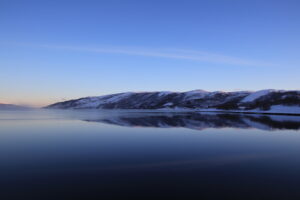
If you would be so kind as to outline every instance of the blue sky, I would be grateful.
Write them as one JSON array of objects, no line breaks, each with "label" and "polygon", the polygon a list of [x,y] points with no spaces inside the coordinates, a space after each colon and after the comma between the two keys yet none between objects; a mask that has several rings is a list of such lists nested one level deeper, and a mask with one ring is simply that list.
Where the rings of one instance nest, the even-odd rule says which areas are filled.
[{"label": "blue sky", "polygon": [[294,0],[263,0],[194,0],[179,1],[173,0],[147,0],[68,1],[26,1],[0,0],[0,102],[41,106],[58,101],[87,96],[92,96],[129,91],[185,91],[197,89],[234,91],[239,90],[256,90],[269,88],[280,89],[300,89],[300,36],[300,1]]}]

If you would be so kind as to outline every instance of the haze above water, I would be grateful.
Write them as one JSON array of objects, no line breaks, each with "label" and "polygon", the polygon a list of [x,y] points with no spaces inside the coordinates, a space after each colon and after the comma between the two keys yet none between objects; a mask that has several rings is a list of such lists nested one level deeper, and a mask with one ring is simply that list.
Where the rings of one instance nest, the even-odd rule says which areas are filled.
[{"label": "haze above water", "polygon": [[215,198],[246,199],[300,199],[300,193],[298,187],[300,183],[300,116],[258,115],[247,115],[216,113],[155,113],[103,111],[85,110],[78,111],[56,110],[33,110],[29,111],[0,111],[0,182],[4,199],[16,198],[47,199],[73,197],[118,197],[136,196],[165,197],[185,197],[194,196]]}]

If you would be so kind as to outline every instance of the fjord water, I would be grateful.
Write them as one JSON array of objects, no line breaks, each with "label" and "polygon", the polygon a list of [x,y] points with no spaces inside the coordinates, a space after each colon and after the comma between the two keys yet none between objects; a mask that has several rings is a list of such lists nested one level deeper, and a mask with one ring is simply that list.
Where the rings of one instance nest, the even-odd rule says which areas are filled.
[{"label": "fjord water", "polygon": [[30,111],[0,111],[0,173],[1,195],[2,199],[64,199],[75,197],[85,199],[89,197],[102,197],[106,199],[114,197],[199,197],[225,199],[300,199],[300,192],[298,187],[300,183],[300,116],[252,115],[213,113],[167,113],[84,110],[79,111],[57,110],[32,110]]}]

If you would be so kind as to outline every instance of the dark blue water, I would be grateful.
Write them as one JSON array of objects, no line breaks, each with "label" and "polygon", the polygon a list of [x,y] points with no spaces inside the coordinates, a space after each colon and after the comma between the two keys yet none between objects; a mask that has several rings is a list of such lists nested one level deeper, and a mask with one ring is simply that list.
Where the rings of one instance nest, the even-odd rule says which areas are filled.
[{"label": "dark blue water", "polygon": [[206,113],[197,114],[185,113],[145,113],[123,112],[93,111],[51,111],[0,111],[0,187],[1,199],[67,199],[74,198],[87,199],[91,198],[100,199],[111,199],[115,197],[128,199],[136,197],[141,199],[147,197],[158,198],[179,197],[186,199],[193,197],[208,199],[300,199],[300,117],[292,116],[245,115]]}]

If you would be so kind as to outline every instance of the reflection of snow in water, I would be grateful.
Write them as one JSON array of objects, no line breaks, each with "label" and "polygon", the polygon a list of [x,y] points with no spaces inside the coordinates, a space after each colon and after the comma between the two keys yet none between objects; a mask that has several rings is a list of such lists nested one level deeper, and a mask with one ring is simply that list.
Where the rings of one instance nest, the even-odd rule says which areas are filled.
[{"label": "reflection of snow in water", "polygon": [[261,115],[257,114],[253,115],[248,114],[244,114],[204,113],[157,113],[140,113],[142,112],[135,113],[131,112],[129,113],[123,112],[115,113],[102,116],[98,118],[87,118],[83,119],[84,121],[95,122],[100,122],[117,125],[123,126],[134,127],[138,126],[141,127],[152,127],[165,128],[180,127],[201,130],[208,128],[252,128],[264,130],[272,130],[287,129],[296,130],[300,129],[300,116],[267,115]]}]

